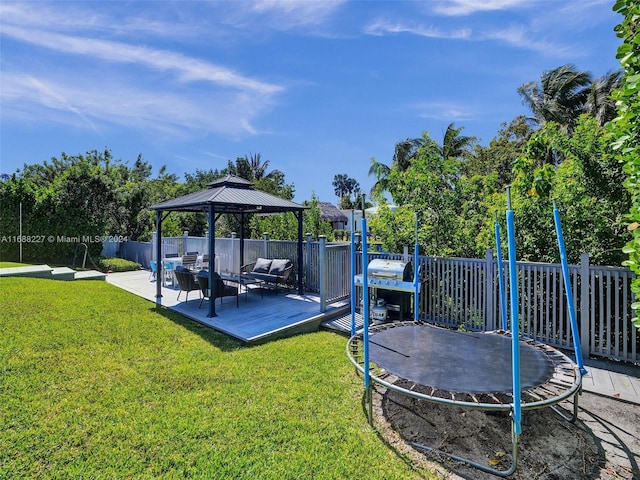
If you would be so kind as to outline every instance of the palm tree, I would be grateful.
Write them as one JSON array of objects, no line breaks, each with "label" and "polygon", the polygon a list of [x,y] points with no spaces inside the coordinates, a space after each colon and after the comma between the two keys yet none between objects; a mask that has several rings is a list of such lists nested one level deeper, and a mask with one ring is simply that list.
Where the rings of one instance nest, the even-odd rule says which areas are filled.
[{"label": "palm tree", "polygon": [[270,175],[265,175],[267,169],[270,162],[269,160],[262,161],[260,152],[255,154],[250,153],[248,160],[249,160],[250,167],[254,180],[259,180],[265,177],[267,177]]},{"label": "palm tree", "polygon": [[377,161],[374,157],[370,157],[371,165],[368,174],[370,176],[374,176],[376,180],[370,191],[370,196],[375,197],[382,194],[388,190],[389,176],[391,172],[391,168],[387,165]]},{"label": "palm tree", "polygon": [[590,86],[592,82],[590,72],[578,71],[574,65],[567,64],[550,71],[542,72],[540,83],[534,81],[524,84],[518,88],[518,93],[522,97],[523,103],[530,108],[536,121],[540,124],[550,121],[554,121],[570,131],[575,123],[575,119],[583,112]]},{"label": "palm tree", "polygon": [[612,92],[622,86],[623,70],[618,70],[613,72],[609,72],[605,75],[594,80],[589,90],[585,104],[585,112],[595,117],[599,125],[602,126],[607,122],[613,120],[617,115],[616,106],[615,102],[611,97]]},{"label": "palm tree", "polygon": [[459,159],[466,156],[469,151],[469,148],[476,142],[476,138],[460,135],[464,127],[455,128],[454,123],[450,123],[447,128],[443,137],[443,142],[440,149],[440,153],[443,159],[451,159],[449,158]]},{"label": "palm tree", "polygon": [[409,167],[418,150],[423,143],[423,138],[417,138],[411,139],[407,138],[407,139],[396,144],[394,151],[393,164],[401,171],[406,171]]}]

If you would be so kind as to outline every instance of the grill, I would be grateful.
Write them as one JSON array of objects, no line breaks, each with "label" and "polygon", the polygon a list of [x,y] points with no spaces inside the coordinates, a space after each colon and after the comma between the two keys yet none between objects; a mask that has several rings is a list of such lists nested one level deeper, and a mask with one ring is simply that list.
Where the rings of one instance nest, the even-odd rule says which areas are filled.
[{"label": "grill", "polygon": [[[379,300],[383,300],[386,305],[386,309],[390,312],[396,312],[400,319],[410,316],[411,302],[411,294],[415,292],[415,287],[413,283],[414,273],[412,262],[404,262],[400,260],[380,259],[375,259],[369,262],[367,269],[367,284],[369,288],[374,289],[374,296]],[[355,275],[354,278],[356,285],[363,286],[363,275]]]},{"label": "grill", "polygon": [[[413,279],[413,267],[411,262],[404,262],[400,260],[378,259],[374,259],[369,264],[367,268],[368,282],[368,286],[406,292],[414,292]],[[363,275],[355,275],[355,283],[359,285],[363,284]]]}]

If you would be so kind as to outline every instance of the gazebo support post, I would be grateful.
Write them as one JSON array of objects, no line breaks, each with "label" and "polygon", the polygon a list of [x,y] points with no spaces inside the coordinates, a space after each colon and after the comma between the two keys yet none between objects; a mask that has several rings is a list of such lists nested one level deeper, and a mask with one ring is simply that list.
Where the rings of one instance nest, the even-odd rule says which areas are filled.
[{"label": "gazebo support post", "polygon": [[240,244],[239,251],[240,253],[238,274],[241,279],[242,271],[242,266],[244,262],[244,224],[245,218],[244,213],[240,213]]},{"label": "gazebo support post", "polygon": [[156,209],[156,250],[155,254],[156,258],[156,304],[161,306],[162,290],[162,285],[164,277],[164,268],[162,264],[162,211]]},{"label": "gazebo support post", "polygon": [[212,318],[217,316],[215,309],[215,298],[213,294],[214,286],[214,279],[213,274],[215,267],[215,210],[212,204],[208,206],[208,217],[209,239],[208,249],[209,259],[208,275],[209,295],[209,310],[208,317]]},{"label": "gazebo support post", "polygon": [[303,229],[303,212],[302,211],[298,212],[294,212],[298,220],[298,244],[297,248],[298,264],[298,295],[302,296],[304,294],[303,289]]}]

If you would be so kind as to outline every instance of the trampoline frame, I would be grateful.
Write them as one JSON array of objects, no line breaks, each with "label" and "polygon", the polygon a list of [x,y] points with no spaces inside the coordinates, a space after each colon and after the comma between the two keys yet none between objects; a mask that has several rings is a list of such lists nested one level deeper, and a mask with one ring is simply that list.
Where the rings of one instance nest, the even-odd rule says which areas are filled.
[{"label": "trampoline frame", "polygon": [[[461,386],[460,392],[455,392],[420,384],[379,367],[369,359],[369,368],[365,372],[364,340],[364,331],[351,336],[347,344],[347,356],[360,374],[367,376],[375,383],[385,388],[410,397],[430,402],[477,410],[510,412],[512,428],[512,466],[507,470],[498,470],[462,457],[433,449],[424,445],[410,443],[414,447],[443,454],[454,460],[463,462],[488,473],[504,477],[508,476],[515,472],[517,465],[517,450],[519,436],[515,427],[515,405],[512,393],[491,393],[485,394],[465,393]],[[550,407],[566,421],[574,422],[578,414],[578,395],[581,391],[582,383],[582,375],[580,369],[571,359],[555,348],[529,338],[520,336],[519,340],[539,350],[551,364],[553,372],[547,381],[543,384],[521,391],[519,407],[523,410],[529,410]],[[389,329],[428,326],[432,328],[442,328],[421,322],[406,321],[372,326],[367,330],[374,338],[376,333]],[[571,415],[566,415],[557,408],[557,404],[573,397],[573,411]],[[365,391],[369,420],[372,424],[372,392],[370,387]],[[482,332],[483,335],[501,335],[511,338],[511,332],[498,330],[489,332]],[[412,385],[408,388],[397,385],[401,379]],[[422,386],[431,391],[425,393],[415,389]]]}]

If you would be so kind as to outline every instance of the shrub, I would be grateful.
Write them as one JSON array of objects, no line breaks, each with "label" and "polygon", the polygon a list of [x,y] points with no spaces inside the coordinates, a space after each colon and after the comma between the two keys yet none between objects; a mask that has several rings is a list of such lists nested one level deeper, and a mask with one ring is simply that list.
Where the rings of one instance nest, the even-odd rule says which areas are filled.
[{"label": "shrub", "polygon": [[103,271],[122,272],[139,270],[143,267],[138,263],[124,259],[118,258],[100,258],[98,261],[98,267]]}]

